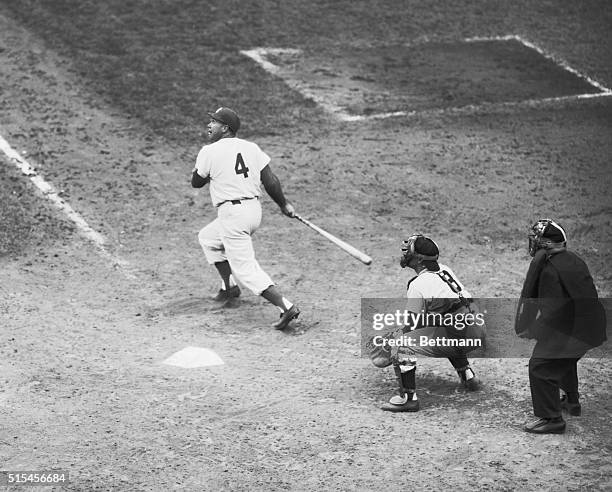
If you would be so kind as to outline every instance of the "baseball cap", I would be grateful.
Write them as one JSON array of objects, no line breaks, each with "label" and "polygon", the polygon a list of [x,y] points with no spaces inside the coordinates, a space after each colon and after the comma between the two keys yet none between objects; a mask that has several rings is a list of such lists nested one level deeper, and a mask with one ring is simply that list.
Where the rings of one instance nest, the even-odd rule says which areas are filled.
[{"label": "baseball cap", "polygon": [[440,267],[437,261],[439,254],[439,249],[436,243],[430,238],[423,236],[416,237],[414,244],[414,252],[421,257],[426,268],[431,271],[436,271],[440,269]]},{"label": "baseball cap", "polygon": [[414,245],[414,249],[416,253],[420,254],[427,257],[432,257],[431,259],[437,258],[439,255],[439,249],[435,242],[429,238],[424,236],[421,236],[416,238]]},{"label": "baseball cap", "polygon": [[428,269],[439,269],[437,261],[439,254],[439,249],[436,243],[431,239],[420,234],[414,234],[402,242],[402,249],[403,255],[400,263],[402,267],[407,266],[410,258],[417,257],[424,261]]},{"label": "baseball cap", "polygon": [[237,132],[240,127],[240,120],[236,112],[230,108],[224,107],[219,107],[214,113],[208,112],[207,114],[213,119],[226,125],[235,133]]}]

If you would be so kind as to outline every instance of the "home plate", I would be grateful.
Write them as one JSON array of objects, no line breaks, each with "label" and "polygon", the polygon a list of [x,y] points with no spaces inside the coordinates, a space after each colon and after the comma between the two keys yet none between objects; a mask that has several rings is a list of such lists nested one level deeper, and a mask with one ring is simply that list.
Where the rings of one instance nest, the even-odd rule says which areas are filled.
[{"label": "home plate", "polygon": [[191,368],[211,366],[222,365],[224,364],[223,360],[212,350],[206,348],[194,347],[187,347],[170,356],[170,357],[163,361],[163,364],[171,365],[186,368]]}]

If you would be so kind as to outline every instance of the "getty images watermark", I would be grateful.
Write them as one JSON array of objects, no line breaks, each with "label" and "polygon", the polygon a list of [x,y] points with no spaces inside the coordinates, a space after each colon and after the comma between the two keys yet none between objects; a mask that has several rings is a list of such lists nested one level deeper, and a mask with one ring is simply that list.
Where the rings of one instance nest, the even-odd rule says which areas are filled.
[{"label": "getty images watermark", "polygon": [[[558,309],[570,309],[576,321],[570,328],[565,323],[552,324],[544,334],[540,331],[529,333],[530,326],[517,328],[516,321],[519,298],[481,298],[473,300],[473,304],[469,309],[460,308],[446,312],[422,311],[417,313],[406,310],[406,298],[361,298],[361,354],[367,358],[374,348],[395,350],[400,352],[437,356],[446,349],[464,348],[471,358],[527,358],[531,356],[537,337],[552,339],[558,342],[550,356],[557,357],[556,348],[581,351],[583,357],[598,358],[612,358],[612,298],[598,299],[605,309],[606,319],[607,342],[592,341],[584,327],[593,321],[589,318],[593,300],[587,302],[566,300],[571,305],[564,304]],[[539,310],[547,300],[533,299],[528,304],[534,308],[534,327],[541,321]],[[552,304],[559,305],[559,299],[555,299]]]},{"label": "getty images watermark", "polygon": [[[373,331],[384,331],[385,334],[372,335],[371,343],[375,346],[382,347],[386,346],[393,347],[483,347],[484,338],[480,337],[466,336],[470,327],[485,327],[485,314],[480,312],[465,312],[439,313],[422,311],[417,313],[406,310],[395,309],[395,312],[373,312],[371,327]],[[419,335],[418,328],[432,326],[446,328],[447,335]],[[398,330],[402,331],[395,336],[389,337],[389,330],[394,333]],[[465,334],[461,333],[466,330]]]}]

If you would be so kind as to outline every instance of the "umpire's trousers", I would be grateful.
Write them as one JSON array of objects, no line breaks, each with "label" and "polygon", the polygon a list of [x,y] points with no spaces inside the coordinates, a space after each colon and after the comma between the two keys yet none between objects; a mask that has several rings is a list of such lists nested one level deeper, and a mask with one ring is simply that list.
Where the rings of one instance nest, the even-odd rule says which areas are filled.
[{"label": "umpire's trousers", "polygon": [[560,395],[560,389],[567,393],[575,393],[578,397],[578,386],[577,363],[581,358],[568,358],[560,359],[540,358],[532,357],[529,361],[529,378],[533,407],[535,416],[542,418],[555,418],[561,416]]}]

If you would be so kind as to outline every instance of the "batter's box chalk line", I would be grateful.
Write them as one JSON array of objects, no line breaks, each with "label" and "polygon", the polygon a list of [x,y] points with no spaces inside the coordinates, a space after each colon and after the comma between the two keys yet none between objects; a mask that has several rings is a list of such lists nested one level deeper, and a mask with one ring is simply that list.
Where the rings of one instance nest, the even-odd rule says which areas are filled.
[{"label": "batter's box chalk line", "polygon": [[[250,58],[269,73],[279,77],[291,88],[299,92],[305,97],[312,100],[326,111],[342,121],[348,122],[374,120],[402,116],[429,115],[460,113],[473,113],[477,111],[493,111],[506,108],[535,107],[557,102],[604,97],[612,96],[611,89],[573,68],[564,60],[549,53],[524,37],[517,35],[505,35],[488,37],[473,37],[459,40],[464,43],[471,43],[497,41],[515,41],[530,49],[535,51],[543,57],[600,91],[596,93],[579,94],[554,97],[548,97],[508,102],[487,102],[456,107],[407,111],[382,112],[365,115],[359,115],[349,114],[344,107],[322,93],[312,89],[304,82],[285,76],[282,67],[274,63],[274,57],[282,57],[291,64],[293,57],[298,65],[302,50],[286,48],[259,47],[248,50],[241,50],[240,53]],[[435,41],[430,39],[429,43]]]},{"label": "batter's box chalk line", "polygon": [[38,189],[45,197],[71,221],[75,224],[80,235],[93,244],[102,257],[106,260],[114,267],[118,269],[129,279],[136,279],[136,278],[129,263],[110,252],[107,247],[107,241],[104,236],[92,228],[82,216],[66,201],[60,197],[60,194],[54,186],[43,178],[27,160],[25,160],[0,134],[0,149],[7,157]]}]

